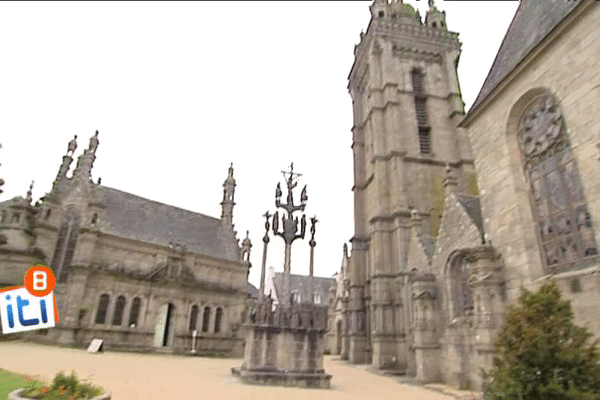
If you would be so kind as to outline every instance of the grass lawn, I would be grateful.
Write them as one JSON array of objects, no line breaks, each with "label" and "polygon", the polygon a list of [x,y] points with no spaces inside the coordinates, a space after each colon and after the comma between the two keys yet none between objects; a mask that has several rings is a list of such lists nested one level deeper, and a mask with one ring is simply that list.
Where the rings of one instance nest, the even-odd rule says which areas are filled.
[{"label": "grass lawn", "polygon": [[27,387],[31,387],[33,383],[35,387],[40,387],[44,385],[44,383],[36,380],[34,383],[32,380],[32,378],[25,375],[22,375],[1,369],[0,370],[0,399],[6,399],[8,396],[8,394],[17,389]]}]

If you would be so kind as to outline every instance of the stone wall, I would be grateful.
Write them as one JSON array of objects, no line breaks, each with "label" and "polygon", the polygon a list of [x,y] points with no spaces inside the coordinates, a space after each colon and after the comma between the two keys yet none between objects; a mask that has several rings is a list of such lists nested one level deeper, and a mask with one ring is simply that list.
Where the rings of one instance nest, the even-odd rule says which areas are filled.
[{"label": "stone wall", "polygon": [[[86,347],[95,338],[103,339],[105,348],[119,350],[150,351],[154,350],[183,353],[189,352],[192,348],[192,330],[190,324],[192,305],[199,306],[196,321],[197,339],[196,344],[197,354],[212,355],[242,356],[243,343],[240,328],[246,293],[214,291],[203,288],[197,288],[170,282],[152,282],[120,276],[110,272],[93,270],[89,268],[73,267],[67,283],[58,285],[55,291],[60,320],[56,328],[43,333],[33,333],[28,336],[34,340]],[[172,333],[166,346],[156,346],[156,329],[161,307],[169,303],[174,306],[170,328]],[[100,324],[96,322],[101,294],[109,294],[109,302],[104,323]],[[128,326],[133,298],[141,299],[141,305],[135,326]],[[125,303],[120,324],[114,324],[116,299],[120,296],[125,297]],[[210,312],[206,331],[204,331],[204,308],[209,306]],[[217,309],[222,310],[218,333],[216,330]]]},{"label": "stone wall", "polygon": [[503,257],[506,266],[509,298],[513,300],[519,295],[519,286],[535,281],[544,275],[536,229],[529,197],[529,188],[524,177],[516,135],[516,127],[524,109],[532,98],[539,94],[548,93],[557,98],[564,117],[586,196],[589,210],[596,230],[596,242],[600,244],[600,183],[597,178],[600,173],[597,144],[600,130],[600,72],[596,66],[600,53],[600,33],[597,23],[600,17],[600,3],[589,2],[575,10],[569,18],[573,22],[558,28],[532,53],[510,77],[510,82],[501,85],[502,89],[481,105],[467,125],[475,159],[485,221],[485,230]]}]

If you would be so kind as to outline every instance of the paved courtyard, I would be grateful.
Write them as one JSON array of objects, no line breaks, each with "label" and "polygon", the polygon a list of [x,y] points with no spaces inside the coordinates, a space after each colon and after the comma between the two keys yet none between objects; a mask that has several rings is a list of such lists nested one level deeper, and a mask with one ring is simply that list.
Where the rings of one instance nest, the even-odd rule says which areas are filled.
[{"label": "paved courtyard", "polygon": [[31,375],[36,375],[48,381],[58,372],[74,370],[80,378],[88,378],[112,392],[114,400],[185,400],[189,399],[218,400],[230,399],[241,400],[351,400],[358,399],[381,400],[385,399],[410,400],[452,400],[456,397],[420,387],[402,383],[396,378],[374,374],[361,367],[349,365],[335,357],[327,357],[325,361],[326,372],[333,374],[331,390],[254,386],[242,384],[231,376],[230,369],[240,364],[242,360],[111,352],[95,354],[88,353],[84,350],[61,348],[18,342],[0,342],[0,368]]}]

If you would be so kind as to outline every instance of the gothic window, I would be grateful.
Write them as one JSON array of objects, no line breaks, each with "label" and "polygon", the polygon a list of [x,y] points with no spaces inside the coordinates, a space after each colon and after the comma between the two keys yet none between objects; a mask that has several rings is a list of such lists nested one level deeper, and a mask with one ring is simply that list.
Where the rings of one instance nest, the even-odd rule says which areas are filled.
[{"label": "gothic window", "polygon": [[197,321],[199,312],[199,308],[197,305],[193,305],[195,306],[192,306],[191,311],[189,323],[189,331],[193,331],[196,330],[197,326]]},{"label": "gothic window", "polygon": [[18,213],[14,213],[12,217],[12,218],[11,222],[14,223],[19,223],[20,219],[20,215]]},{"label": "gothic window", "polygon": [[455,318],[472,314],[474,306],[473,299],[473,294],[469,282],[469,271],[463,257],[456,257],[452,262],[450,269],[451,300],[452,308],[452,317]]},{"label": "gothic window", "polygon": [[141,304],[141,298],[137,297],[133,299],[131,306],[129,318],[129,327],[134,327],[136,326],[138,321]]},{"label": "gothic window", "polygon": [[100,297],[96,316],[95,321],[96,324],[104,324],[106,320],[106,318],[109,302],[109,295],[107,294],[102,294]]},{"label": "gothic window", "polygon": [[6,220],[7,214],[6,210],[2,210],[1,216],[0,219],[0,223],[4,223]]},{"label": "gothic window", "polygon": [[202,332],[208,332],[210,316],[210,307],[206,306],[204,309],[203,313],[203,317]]},{"label": "gothic window", "polygon": [[543,263],[547,274],[573,269],[585,259],[598,254],[595,238],[595,233],[577,166],[566,130],[562,114],[553,97],[548,94],[536,98],[527,108],[519,123],[518,130],[518,138],[524,165],[525,175],[529,181],[533,214],[537,224]]},{"label": "gothic window", "polygon": [[53,210],[49,209],[46,211],[45,220],[48,220],[49,219],[51,215],[51,211]]},{"label": "gothic window", "polygon": [[418,135],[420,154],[431,154],[431,147],[430,128],[427,121],[426,102],[426,98],[423,81],[423,74],[417,70],[413,70],[411,74],[416,116],[418,128]]},{"label": "gothic window", "polygon": [[113,315],[112,325],[120,326],[122,322],[124,311],[126,300],[124,296],[119,296],[117,299],[114,312]]},{"label": "gothic window", "polygon": [[220,332],[221,323],[222,315],[222,309],[217,307],[215,315],[215,320],[214,333],[216,333]]},{"label": "gothic window", "polygon": [[76,244],[79,233],[79,226],[80,222],[79,217],[73,208],[69,207],[65,211],[62,224],[58,232],[58,236],[51,265],[52,270],[54,271],[58,282],[66,282],[68,277],[68,270],[74,254]]},{"label": "gothic window", "polygon": [[91,224],[95,224],[97,223],[98,215],[97,213],[94,213],[91,220]]}]

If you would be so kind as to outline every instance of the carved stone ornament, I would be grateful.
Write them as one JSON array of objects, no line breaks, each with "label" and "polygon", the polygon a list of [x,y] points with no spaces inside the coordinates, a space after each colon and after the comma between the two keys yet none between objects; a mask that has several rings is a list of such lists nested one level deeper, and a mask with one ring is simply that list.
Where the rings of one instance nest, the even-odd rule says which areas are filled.
[{"label": "carved stone ornament", "polygon": [[526,163],[531,161],[532,158],[543,153],[551,147],[561,142],[564,137],[563,133],[564,129],[564,122],[562,114],[552,96],[541,96],[537,99],[528,107],[521,120],[518,129],[518,137],[521,148],[526,159]]}]

